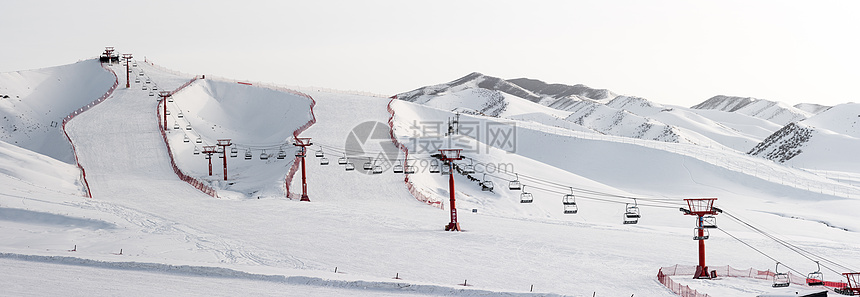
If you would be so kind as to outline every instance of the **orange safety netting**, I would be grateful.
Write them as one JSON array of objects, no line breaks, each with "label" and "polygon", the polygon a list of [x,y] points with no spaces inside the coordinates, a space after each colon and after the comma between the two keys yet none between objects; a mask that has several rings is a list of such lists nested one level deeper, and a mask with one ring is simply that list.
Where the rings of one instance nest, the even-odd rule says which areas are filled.
[{"label": "orange safety netting", "polygon": [[[695,274],[697,266],[693,265],[675,265],[673,266],[663,267],[659,270],[657,275],[658,281],[675,293],[681,296],[690,297],[708,296],[672,280],[669,276],[679,275],[692,277]],[[708,266],[709,270],[715,272],[717,277],[740,277],[767,280],[773,280],[775,272],[768,270],[763,271],[750,268],[748,269],[736,269],[727,265],[725,266]],[[792,284],[803,286],[808,286],[806,276],[798,276],[788,271],[789,279]],[[825,281],[823,286],[837,289],[846,287],[848,283],[839,282]]]}]

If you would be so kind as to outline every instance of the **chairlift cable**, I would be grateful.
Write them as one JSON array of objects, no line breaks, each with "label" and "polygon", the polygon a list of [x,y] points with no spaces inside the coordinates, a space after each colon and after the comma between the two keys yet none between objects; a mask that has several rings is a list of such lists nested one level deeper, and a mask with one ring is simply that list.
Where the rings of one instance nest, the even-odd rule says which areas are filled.
[{"label": "chairlift cable", "polygon": [[[614,201],[607,198],[600,198],[592,196],[588,196],[588,194],[611,197],[612,198],[633,199],[637,199],[660,204],[668,204],[673,206],[671,206],[648,204],[638,204],[650,207],[670,208],[674,209],[680,206],[686,206],[686,204],[682,204],[680,201],[666,202],[658,200],[636,198],[625,196],[609,194],[596,191],[591,191],[574,187],[572,188],[580,193],[576,196],[585,198],[583,199],[595,200],[614,203],[624,204],[629,202]],[[564,195],[569,193],[569,191],[561,191],[531,184],[529,186],[546,192]],[[488,174],[486,175],[492,177],[505,180],[504,178],[496,175]],[[532,178],[533,181],[540,184],[547,184],[539,182],[537,179]],[[564,189],[568,190],[572,187],[569,186]]]},{"label": "chairlift cable", "polygon": [[[582,188],[572,187],[579,192],[583,192],[606,196],[610,196],[618,198],[646,200],[651,201],[664,201],[676,203],[680,206],[686,206],[682,199],[678,198],[668,198],[646,197],[637,197],[606,193],[598,191]],[[544,179],[523,174],[517,174],[525,180],[529,180],[565,189],[566,190],[571,188],[571,186],[549,180]],[[513,178],[514,174],[506,171],[498,171],[501,173],[509,175]],[[500,179],[506,179],[506,178],[498,176],[493,176]],[[479,164],[486,164],[481,162],[475,162]]]},{"label": "chairlift cable", "polygon": [[[835,262],[805,250],[790,243],[752,225],[731,214],[723,212],[731,218],[743,224],[749,228],[773,240],[789,249],[814,262],[816,261],[807,255],[808,254],[817,257],[824,261],[835,265],[847,270],[854,271],[850,269]],[[825,266],[827,268],[838,274],[840,273],[830,268]]]},{"label": "chairlift cable", "polygon": [[[836,262],[823,257],[814,253],[810,252],[792,244],[785,240],[779,238],[752,225],[729,213],[727,213],[724,209],[723,214],[725,214],[729,217],[737,221],[751,229],[797,253],[811,261],[817,261],[808,255],[811,255],[823,261],[848,271],[856,271],[840,264]],[[820,265],[832,271],[837,274],[841,274],[841,273],[825,265]]]},{"label": "chairlift cable", "polygon": [[[598,201],[609,203],[620,204],[626,204],[630,202],[611,200],[606,198],[602,198],[585,195],[578,194],[577,199],[583,198],[582,199]],[[537,189],[544,192],[555,194],[560,194],[562,195],[569,194],[569,192],[564,192],[532,185],[527,185],[531,188]],[[639,203],[638,205],[641,206],[661,208],[675,209],[677,207],[672,206],[668,206],[648,204]]]},{"label": "chairlift cable", "polygon": [[729,233],[723,229],[718,227],[717,229],[723,232],[738,241],[752,249],[763,255],[771,260],[775,262],[779,262],[783,266],[796,273],[801,276],[805,274],[798,271],[790,267],[779,261],[767,254],[735,236]]}]

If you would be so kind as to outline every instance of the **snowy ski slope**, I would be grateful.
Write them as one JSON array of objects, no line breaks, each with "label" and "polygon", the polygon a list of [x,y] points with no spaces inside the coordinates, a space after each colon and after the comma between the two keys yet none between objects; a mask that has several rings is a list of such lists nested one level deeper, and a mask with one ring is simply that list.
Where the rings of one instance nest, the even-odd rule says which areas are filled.
[{"label": "snowy ski slope", "polygon": [[[310,203],[285,199],[285,180],[296,149],[285,145],[286,159],[259,160],[260,153],[276,154],[295,129],[309,120],[308,100],[272,88],[211,79],[198,80],[173,96],[168,123],[191,124],[192,130],[169,129],[170,145],[180,169],[216,188],[221,198],[210,197],[176,177],[158,128],[157,97],[142,89],[147,77],[159,90],[173,90],[194,78],[140,62],[133,72],[142,81],[125,90],[124,83],[106,100],[66,124],[86,173],[93,199],[83,198],[76,167],[7,144],[1,146],[3,186],[0,190],[0,233],[9,240],[0,245],[1,285],[11,294],[111,295],[128,292],[192,295],[281,294],[293,296],[532,295],[592,296],[675,296],[655,279],[660,266],[696,264],[696,242],[692,240],[693,219],[677,211],[683,197],[715,197],[726,212],[788,240],[795,245],[852,268],[860,267],[857,209],[860,191],[846,183],[721,148],[613,137],[562,127],[553,118],[529,116],[541,105],[509,104],[507,118],[461,115],[461,120],[483,127],[493,123],[516,128],[515,150],[482,137],[456,137],[456,145],[480,149],[466,154],[478,166],[508,164],[535,198],[534,204],[519,204],[519,192],[505,189],[512,176],[500,171],[487,172],[495,191],[487,192],[464,176],[456,175],[459,217],[464,232],[441,231],[448,220],[447,177],[429,173],[430,153],[417,145],[445,139],[424,127],[445,122],[463,102],[442,100],[431,106],[399,101],[391,102],[395,138],[407,146],[418,172],[410,177],[417,190],[441,202],[441,208],[416,200],[404,185],[404,175],[392,173],[390,167],[404,157],[388,139],[389,99],[301,89],[316,101],[314,112],[317,122],[300,135],[313,141],[306,159]],[[727,235],[731,234],[802,273],[815,270],[815,263],[750,230],[723,214],[717,217],[723,233],[714,229],[708,242],[708,264],[772,269],[774,262]],[[208,177],[206,160],[192,150],[223,137],[233,138],[240,156],[228,159],[228,183],[221,182],[221,160],[213,156],[214,176]],[[712,296],[751,296],[769,291],[769,282],[725,278],[700,287]],[[642,209],[642,218],[637,225],[621,225],[623,208],[635,196]],[[561,197],[573,186],[580,209],[576,215],[562,214]],[[367,157],[379,158],[387,171],[372,175],[362,169]],[[349,157],[357,169],[347,172],[338,162],[339,157]],[[315,151],[322,150],[331,164],[322,166]],[[289,186],[294,192],[302,190],[298,175]],[[243,159],[245,150],[252,150],[253,160]],[[825,270],[828,279],[839,280],[835,274]],[[112,66],[115,73],[124,73],[124,67]],[[148,287],[140,283],[158,283],[164,286]]]}]

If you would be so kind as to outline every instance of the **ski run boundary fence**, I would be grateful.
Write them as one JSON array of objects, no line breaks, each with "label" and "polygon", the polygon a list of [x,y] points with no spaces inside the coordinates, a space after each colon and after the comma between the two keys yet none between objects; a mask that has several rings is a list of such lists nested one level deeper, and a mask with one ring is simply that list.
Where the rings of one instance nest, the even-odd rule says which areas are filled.
[{"label": "ski run boundary fence", "polygon": [[79,161],[76,148],[74,143],[69,136],[66,130],[66,124],[78,115],[86,111],[99,104],[111,96],[113,92],[118,86],[118,77],[113,70],[101,63],[101,67],[110,72],[114,77],[114,83],[104,94],[94,101],[74,111],[65,117],[62,121],[62,129],[65,136],[71,145],[73,154],[75,159],[75,162],[81,173],[82,182],[86,192],[86,197],[93,198],[88,183],[85,169],[84,168]]},{"label": "ski run boundary fence", "polygon": [[[711,297],[707,294],[701,293],[687,286],[674,281],[669,276],[687,276],[691,277],[695,274],[697,265],[674,265],[660,268],[657,275],[657,280],[674,293],[683,297]],[[734,277],[749,278],[763,280],[773,280],[775,272],[768,270],[763,271],[754,269],[737,269],[727,266],[708,266],[708,270],[716,272],[717,277]],[[794,274],[789,271],[788,273],[791,284],[799,286],[808,287],[806,277]],[[848,283],[826,281],[823,286],[831,288],[844,288]]]},{"label": "ski run boundary fence", "polygon": [[[436,207],[443,208],[441,200],[434,198],[419,191],[409,179],[409,175],[405,174],[404,182],[408,191],[414,198],[420,201]],[[394,120],[395,112],[391,105],[397,99],[391,99],[387,106],[387,111],[389,112],[390,116],[388,120],[390,138],[394,145],[404,152],[405,155],[404,160],[404,167],[408,162],[409,151],[407,147],[398,141],[394,133]]]},{"label": "ski run boundary fence", "polygon": [[[304,93],[282,87],[272,86],[264,86],[264,87],[280,91],[307,98],[312,102],[309,107],[309,111],[311,119],[303,125],[296,129],[293,133],[294,139],[298,138],[299,135],[317,122],[313,110],[316,104],[316,102],[311,96]],[[296,156],[285,179],[285,189],[287,198],[293,199],[295,198],[290,189],[290,185],[301,164],[300,157]]]},{"label": "ski run boundary fence", "polygon": [[[166,133],[167,129],[167,124],[165,121],[160,127],[160,131],[168,152],[169,159],[174,172],[178,176],[180,180],[184,181],[193,187],[210,196],[215,198],[219,198],[215,189],[207,184],[183,172],[177,165],[169,142]],[[200,78],[195,76],[189,81],[185,83],[176,89],[170,92],[169,97],[180,91]],[[160,104],[168,104],[164,98],[161,103],[156,106],[156,121],[160,121],[162,117],[161,112],[163,109]]]}]

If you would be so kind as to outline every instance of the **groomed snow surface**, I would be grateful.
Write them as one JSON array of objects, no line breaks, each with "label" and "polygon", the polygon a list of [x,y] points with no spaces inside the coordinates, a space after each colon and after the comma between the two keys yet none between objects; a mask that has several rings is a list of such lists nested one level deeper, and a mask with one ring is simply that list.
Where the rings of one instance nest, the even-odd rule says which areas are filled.
[{"label": "groomed snow surface", "polygon": [[[311,100],[281,89],[220,79],[199,79],[171,97],[167,137],[180,170],[216,189],[220,199],[206,195],[176,177],[159,130],[157,91],[175,89],[194,78],[139,61],[130,76],[141,81],[127,90],[121,74],[119,87],[107,100],[71,120],[66,127],[85,172],[93,198],[86,198],[77,168],[39,148],[0,143],[0,235],[0,287],[5,295],[127,295],[448,296],[676,296],[655,279],[660,266],[697,264],[696,243],[692,238],[694,219],[679,212],[683,197],[716,197],[721,209],[803,249],[853,269],[860,267],[860,224],[855,218],[860,191],[848,182],[756,158],[723,146],[663,142],[604,135],[562,124],[564,113],[511,96],[500,117],[461,114],[460,120],[478,128],[479,135],[464,131],[448,139],[436,126],[454,116],[451,111],[487,107],[469,100],[469,90],[424,104],[392,101],[394,136],[409,149],[409,160],[417,172],[409,177],[417,191],[441,203],[441,207],[417,201],[407,189],[403,175],[391,171],[406,156],[389,141],[389,99],[304,89],[316,102],[311,116]],[[771,270],[775,263],[727,234],[731,234],[803,274],[816,270],[815,263],[721,214],[707,242],[708,264]],[[455,174],[459,220],[464,232],[443,232],[449,220],[447,177],[429,173],[434,143],[467,148],[460,165],[478,164],[473,178],[494,181],[495,189],[490,193],[465,176]],[[313,139],[305,158],[310,202],[286,199],[284,180],[296,160],[291,134],[314,116],[317,122],[300,135]],[[700,284],[676,275],[673,280],[693,286],[712,296],[752,296],[771,291],[769,282],[726,278]],[[213,176],[208,175],[208,160],[193,151],[223,138],[232,138],[239,156],[228,158],[228,181],[223,182],[222,159],[213,155]],[[106,91],[115,78],[92,73],[79,70],[95,81],[46,91],[96,98]],[[621,224],[625,203],[632,203],[635,196],[643,214],[637,225]],[[573,186],[580,212],[574,215],[562,213],[561,198]],[[535,202],[520,203],[520,192],[506,189],[515,171]],[[511,128],[517,138],[510,142],[497,142],[485,127]],[[386,171],[378,175],[362,170],[369,157]],[[0,89],[27,89],[24,82],[1,80]],[[301,169],[290,185],[292,192],[301,192]],[[337,161],[347,157],[357,168],[349,172]],[[738,137],[757,135],[766,127],[737,132]],[[321,165],[316,151],[322,150],[330,165]],[[837,274],[823,269],[828,280],[839,281]],[[114,66],[115,73],[125,74],[125,66]]]}]

